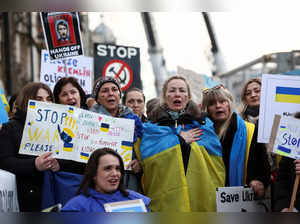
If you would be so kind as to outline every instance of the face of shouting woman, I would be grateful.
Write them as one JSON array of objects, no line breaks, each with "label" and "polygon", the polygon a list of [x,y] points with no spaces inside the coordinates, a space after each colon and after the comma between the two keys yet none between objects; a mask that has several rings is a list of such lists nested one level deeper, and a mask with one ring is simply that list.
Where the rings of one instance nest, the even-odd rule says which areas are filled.
[{"label": "face of shouting woman", "polygon": [[99,90],[97,99],[98,103],[104,106],[109,113],[113,116],[117,113],[120,100],[120,93],[118,88],[115,84],[111,82],[107,82],[101,86],[100,90]]},{"label": "face of shouting woman", "polygon": [[186,84],[184,80],[178,79],[174,79],[170,81],[169,80],[164,98],[165,102],[170,110],[177,112],[184,109],[189,101],[190,99],[188,92],[187,84]]}]

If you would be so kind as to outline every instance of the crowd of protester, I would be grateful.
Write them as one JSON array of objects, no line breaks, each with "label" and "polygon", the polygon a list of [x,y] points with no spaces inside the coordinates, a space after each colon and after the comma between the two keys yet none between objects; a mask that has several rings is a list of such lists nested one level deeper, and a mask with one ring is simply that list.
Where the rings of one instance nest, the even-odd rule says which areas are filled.
[{"label": "crowd of protester", "polygon": [[[183,76],[172,76],[164,82],[161,97],[146,100],[143,91],[137,88],[130,88],[123,93],[117,79],[110,77],[101,77],[95,81],[92,94],[87,96],[75,78],[69,77],[60,79],[56,84],[53,91],[45,84],[35,82],[27,84],[10,102],[9,122],[2,125],[0,132],[0,169],[8,171],[16,175],[17,190],[20,212],[40,212],[43,208],[60,203],[64,204],[61,211],[80,211],[91,212],[104,211],[104,204],[114,202],[138,199],[142,199],[148,211],[158,212],[169,211],[216,212],[216,187],[247,186],[252,188],[257,199],[263,199],[267,194],[271,197],[272,211],[288,211],[295,176],[300,174],[300,161],[286,158],[281,158],[267,152],[266,145],[257,141],[261,83],[261,79],[253,79],[246,83],[241,93],[241,104],[238,108],[232,95],[222,84],[203,90],[201,105],[193,101],[190,86]],[[87,164],[54,158],[50,151],[37,157],[18,154],[27,112],[28,100],[34,100],[69,105],[116,118],[132,119],[135,123],[132,160],[126,168],[120,155],[110,148],[99,148],[91,154]],[[295,203],[295,212],[300,209],[299,193]],[[60,138],[64,141],[67,136],[59,127]],[[70,180],[71,185],[66,185],[63,180]],[[294,116],[300,119],[299,113]]]}]

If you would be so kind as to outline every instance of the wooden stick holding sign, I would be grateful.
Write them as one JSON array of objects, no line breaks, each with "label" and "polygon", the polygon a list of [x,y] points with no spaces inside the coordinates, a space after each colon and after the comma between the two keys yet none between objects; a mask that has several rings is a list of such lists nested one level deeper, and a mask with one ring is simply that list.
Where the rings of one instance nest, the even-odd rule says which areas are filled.
[{"label": "wooden stick holding sign", "polygon": [[289,212],[293,212],[294,208],[294,205],[295,201],[298,188],[299,182],[299,175],[296,175],[295,181],[294,184],[293,191],[291,199],[289,208]]}]

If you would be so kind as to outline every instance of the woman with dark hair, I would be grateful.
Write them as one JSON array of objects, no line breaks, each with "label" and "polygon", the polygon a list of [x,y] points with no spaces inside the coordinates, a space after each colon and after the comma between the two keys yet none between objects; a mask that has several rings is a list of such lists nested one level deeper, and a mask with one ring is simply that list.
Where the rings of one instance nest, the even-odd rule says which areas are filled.
[{"label": "woman with dark hair", "polygon": [[55,84],[53,92],[54,96],[54,99],[55,103],[69,105],[84,109],[88,109],[87,105],[86,104],[86,95],[84,91],[78,82],[76,78],[72,77],[63,77]]},{"label": "woman with dark hair", "polygon": [[125,172],[123,161],[119,154],[110,148],[102,148],[94,151],[89,158],[82,182],[81,183],[76,197],[70,200],[62,209],[62,211],[94,212],[104,212],[104,204],[107,203],[131,200],[142,199],[147,209],[150,202],[150,199],[136,192],[130,190],[126,190],[123,184],[123,180]]},{"label": "woman with dark hair", "polygon": [[[52,173],[54,172],[45,172],[44,178],[43,199],[43,203],[42,205],[44,209],[59,203],[63,205],[71,198],[74,196],[77,189],[81,181],[86,165],[85,163],[78,162],[70,160],[58,159],[60,167],[60,172]],[[54,95],[55,103],[73,106],[78,108],[87,109],[86,100],[86,95],[84,91],[78,82],[76,78],[72,77],[63,77],[55,84],[53,93]]]},{"label": "woman with dark hair", "polygon": [[[84,109],[88,109],[87,105],[86,104],[86,95],[84,91],[78,82],[76,78],[72,77],[63,77],[55,84],[53,92],[54,96],[55,103],[60,104],[68,105]],[[59,162],[61,167],[61,171],[65,171],[79,174],[83,174],[85,168],[85,164],[83,163],[67,160],[60,159],[58,160]]]},{"label": "woman with dark hair", "polygon": [[[109,116],[120,118],[131,119],[135,121],[134,139],[134,143],[137,142],[138,138],[142,136],[142,123],[138,116],[134,114],[130,108],[121,104],[120,103],[121,96],[122,94],[120,85],[118,80],[112,77],[99,77],[95,82],[93,90],[93,94],[97,103],[91,108],[91,111]],[[126,186],[130,189],[134,190],[139,191],[141,190],[140,181],[141,167],[135,156],[135,152],[133,149],[133,154],[132,159],[126,168],[130,168],[133,170],[126,170],[125,181]]]},{"label": "woman with dark hair", "polygon": [[54,172],[58,171],[60,168],[59,164],[56,159],[52,158],[52,153],[50,152],[45,153],[37,157],[18,154],[22,138],[23,130],[26,118],[28,101],[31,100],[36,100],[46,102],[53,102],[53,95],[49,87],[42,83],[38,83],[37,82],[26,84],[19,94],[16,100],[16,112],[13,118],[7,123],[3,124],[0,134],[0,169],[8,171],[16,175],[19,206],[21,212],[30,211],[40,211],[41,209],[42,188],[43,178],[43,171],[47,170],[51,170]]}]

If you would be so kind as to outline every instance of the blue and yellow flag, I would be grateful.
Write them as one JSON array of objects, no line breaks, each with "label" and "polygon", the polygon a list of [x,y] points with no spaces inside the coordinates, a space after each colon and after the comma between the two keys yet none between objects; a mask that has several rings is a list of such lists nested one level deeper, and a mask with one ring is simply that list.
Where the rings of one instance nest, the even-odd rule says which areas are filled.
[{"label": "blue and yellow flag", "polygon": [[289,103],[293,103],[300,104],[300,88],[288,87],[282,87],[278,86],[277,88],[276,86],[276,96],[275,100],[276,102]]},{"label": "blue and yellow flag", "polygon": [[1,88],[0,89],[0,124],[8,122],[8,118],[9,106],[6,99],[4,94]]},{"label": "blue and yellow flag", "polygon": [[81,152],[80,154],[80,158],[86,160],[88,160],[89,156],[89,154],[87,153]]},{"label": "blue and yellow flag", "polygon": [[109,124],[105,123],[101,123],[101,127],[100,130],[104,132],[108,132],[109,130]]},{"label": "blue and yellow flag", "polygon": [[125,150],[131,150],[133,145],[133,143],[128,141],[122,141],[121,144],[121,148]]},{"label": "blue and yellow flag", "polygon": [[32,101],[30,101],[29,104],[29,108],[34,109],[35,109],[36,103]]}]

